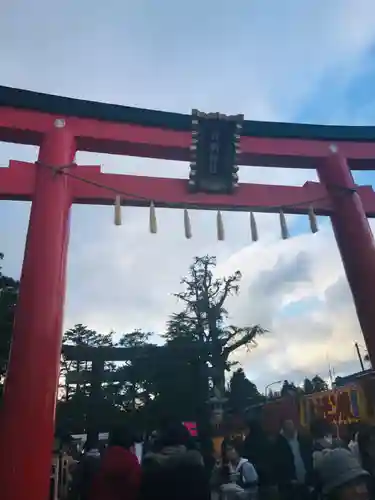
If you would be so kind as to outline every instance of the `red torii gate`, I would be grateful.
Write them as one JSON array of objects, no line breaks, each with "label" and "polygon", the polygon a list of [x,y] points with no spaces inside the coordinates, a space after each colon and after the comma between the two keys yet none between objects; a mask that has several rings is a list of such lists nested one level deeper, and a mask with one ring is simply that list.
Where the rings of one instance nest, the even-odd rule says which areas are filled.
[{"label": "red torii gate", "polygon": [[355,185],[350,169],[365,170],[375,169],[375,127],[340,127],[269,123],[244,121],[240,141],[241,151],[239,164],[317,169],[321,183],[309,182],[300,187],[248,184],[240,184],[234,195],[218,194],[188,193],[186,180],[154,178],[101,173],[99,166],[76,166],[74,159],[77,150],[189,161],[191,140],[191,116],[83,101],[0,87],[0,141],[40,146],[38,161],[34,163],[11,161],[8,168],[0,169],[0,198],[7,200],[32,200],[32,204],[13,337],[10,361],[0,419],[0,487],[3,500],[41,500],[47,498],[61,345],[66,266],[69,232],[69,214],[72,203],[91,204],[114,204],[114,193],[122,194],[123,205],[146,206],[151,200],[157,206],[245,211],[275,211],[275,207],[284,207],[284,213],[303,214],[309,212],[311,200],[315,200],[314,209],[317,214],[330,216],[363,333],[371,360],[375,362],[375,309],[371,299],[375,282],[375,249],[372,234],[366,217],[375,217],[375,194],[370,186],[360,187]]}]

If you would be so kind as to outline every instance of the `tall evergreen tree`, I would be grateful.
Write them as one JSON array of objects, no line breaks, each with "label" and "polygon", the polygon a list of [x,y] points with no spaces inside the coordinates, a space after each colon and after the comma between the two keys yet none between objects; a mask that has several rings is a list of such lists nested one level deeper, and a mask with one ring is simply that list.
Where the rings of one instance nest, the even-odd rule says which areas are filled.
[{"label": "tall evergreen tree", "polygon": [[185,290],[174,295],[183,303],[183,309],[180,313],[172,315],[165,337],[169,340],[183,337],[188,338],[200,349],[204,362],[209,364],[211,368],[211,377],[216,388],[223,395],[225,391],[225,371],[231,367],[229,359],[232,353],[245,346],[249,348],[256,347],[256,338],[266,331],[259,325],[243,327],[228,324],[228,312],[225,306],[226,300],[231,296],[239,293],[239,285],[242,274],[238,271],[227,277],[220,278],[213,276],[216,265],[216,258],[211,256],[195,257],[189,269],[188,275],[180,280]]},{"label": "tall evergreen tree", "polygon": [[310,379],[306,377],[304,380],[303,387],[304,393],[307,394],[312,394],[314,391],[314,385]]},{"label": "tall evergreen tree", "polygon": [[243,369],[239,367],[233,374],[229,382],[228,394],[228,406],[231,411],[232,412],[238,415],[243,415],[248,407],[264,400],[264,397],[259,392],[255,384],[248,379]]},{"label": "tall evergreen tree", "polygon": [[327,382],[322,379],[319,375],[315,375],[312,379],[311,382],[313,386],[313,392],[323,392],[328,390],[328,386]]}]

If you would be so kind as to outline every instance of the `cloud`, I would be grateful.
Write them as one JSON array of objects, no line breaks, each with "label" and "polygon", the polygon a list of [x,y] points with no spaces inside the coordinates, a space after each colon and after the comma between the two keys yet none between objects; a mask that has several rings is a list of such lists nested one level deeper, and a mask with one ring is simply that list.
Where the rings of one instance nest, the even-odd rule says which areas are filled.
[{"label": "cloud", "polygon": [[[301,111],[312,98],[318,102],[324,87],[351,89],[350,83],[366,68],[375,40],[375,3],[371,0],[318,0],[309,3],[298,0],[252,2],[237,0],[231,4],[212,0],[183,2],[112,1],[110,6],[86,0],[56,4],[41,0],[35,5],[21,1],[7,5],[0,20],[1,80],[3,84],[70,96],[136,106],[187,112],[196,107],[209,111],[244,112],[248,119],[289,121],[298,116],[305,121],[314,121],[313,111],[302,116]],[[225,274],[239,268],[243,273],[242,294],[230,301],[231,320],[240,324],[259,322],[270,329],[254,352],[238,354],[248,374],[261,384],[283,377],[302,379],[304,374],[327,373],[327,356],[338,369],[354,369],[352,342],[361,335],[334,239],[328,223],[324,223],[318,236],[307,235],[300,218],[288,218],[296,237],[280,242],[277,216],[260,215],[258,219],[261,242],[250,245],[249,222],[246,214],[225,214],[226,241],[215,242],[215,213],[192,212],[193,239],[187,242],[183,236],[182,212],[158,209],[159,235],[148,235],[148,210],[131,208],[124,209],[124,227],[112,227],[113,214],[110,207],[73,207],[65,326],[81,321],[99,330],[125,332],[137,327],[162,332],[168,315],[178,306],[171,292],[179,290],[179,277],[185,273],[194,256],[209,253],[218,256],[218,273]],[[6,253],[5,270],[16,276],[20,272],[29,206],[25,204],[2,202],[0,209],[1,250]],[[79,163],[102,164],[105,172],[126,172],[147,175],[187,177],[187,165],[181,163],[78,153]],[[240,171],[241,181],[299,185],[316,178],[316,172],[244,167]],[[36,156],[35,148],[0,145],[0,165],[12,158],[32,161]],[[356,116],[340,114],[342,102],[330,100],[324,92],[325,117],[338,116],[349,123]],[[372,121],[374,114],[367,111],[366,119]]]},{"label": "cloud", "polygon": [[[262,258],[262,249],[254,250],[235,263],[239,266],[245,266],[246,271],[243,291],[233,311],[233,320],[237,319],[243,324],[248,324],[256,318],[271,330],[259,342],[259,346],[249,354],[244,350],[239,355],[239,359],[253,378],[260,381],[293,378],[299,383],[304,376],[319,374],[326,377],[331,363],[339,374],[348,369],[354,371],[359,369],[354,350],[354,342],[361,338],[360,330],[348,284],[344,276],[338,252],[334,250],[333,236],[329,227],[325,227],[318,235],[303,235],[286,242],[277,242],[268,251],[274,256],[272,263],[268,257]],[[324,255],[324,260],[319,259],[318,255]],[[266,260],[268,265],[263,267]]]}]

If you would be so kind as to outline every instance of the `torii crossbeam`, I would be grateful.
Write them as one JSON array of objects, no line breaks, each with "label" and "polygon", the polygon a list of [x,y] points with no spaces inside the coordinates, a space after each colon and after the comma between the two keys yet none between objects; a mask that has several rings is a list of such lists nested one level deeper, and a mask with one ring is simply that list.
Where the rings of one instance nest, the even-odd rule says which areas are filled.
[{"label": "torii crossbeam", "polygon": [[0,199],[32,201],[19,296],[16,313],[11,354],[1,414],[0,433],[0,487],[3,500],[46,500],[48,490],[61,343],[70,211],[72,203],[113,205],[114,193],[121,192],[121,204],[140,206],[148,205],[151,200],[157,206],[245,211],[277,211],[281,206],[286,213],[301,214],[308,212],[313,199],[316,214],[330,216],[363,333],[371,360],[375,363],[375,308],[371,302],[375,281],[375,247],[367,217],[375,217],[375,194],[370,186],[359,187],[355,185],[350,169],[365,170],[375,169],[375,127],[333,127],[244,121],[239,141],[241,150],[238,159],[238,164],[317,169],[320,183],[310,182],[301,187],[248,184],[240,184],[233,194],[190,193],[185,180],[167,179],[101,173],[99,166],[75,166],[74,159],[77,150],[189,161],[192,132],[191,116],[110,105],[46,95],[0,86],[0,141],[41,146],[37,163],[11,161],[9,167],[0,169]]}]

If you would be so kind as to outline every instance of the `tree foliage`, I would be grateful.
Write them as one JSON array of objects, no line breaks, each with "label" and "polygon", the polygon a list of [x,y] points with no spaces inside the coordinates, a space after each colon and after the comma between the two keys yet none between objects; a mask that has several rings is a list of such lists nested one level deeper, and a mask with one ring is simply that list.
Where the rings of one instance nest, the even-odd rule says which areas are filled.
[{"label": "tree foliage", "polygon": [[249,348],[256,346],[256,338],[266,331],[259,325],[241,327],[228,324],[229,315],[225,306],[226,300],[231,296],[238,294],[240,285],[241,275],[240,270],[227,277],[217,278],[214,274],[217,258],[207,255],[203,257],[196,257],[189,269],[188,275],[180,280],[185,290],[175,295],[183,305],[183,310],[172,316],[169,322],[165,338],[171,340],[184,337],[199,345],[205,362],[210,364],[213,383],[223,394],[225,385],[225,371],[231,367],[229,359],[230,355],[243,346]]},{"label": "tree foliage", "polygon": [[[113,332],[106,334],[102,334],[90,329],[86,326],[82,324],[77,324],[72,328],[67,330],[63,335],[63,344],[84,347],[100,347],[113,345]],[[86,360],[68,360],[63,352],[61,356],[60,376],[61,380],[60,389],[60,398],[63,399],[68,400],[72,393],[72,388],[67,382],[70,373],[74,372],[76,374],[89,371],[91,368],[91,364]],[[79,391],[87,394],[88,386],[87,384],[81,384],[77,383],[74,391]]]},{"label": "tree foliage", "polygon": [[248,379],[243,369],[239,367],[232,375],[230,380],[227,394],[228,398],[228,406],[231,412],[238,415],[244,415],[248,407],[261,402],[265,399],[259,392],[255,384]]},{"label": "tree foliage", "polygon": [[153,377],[154,393],[154,399],[152,403],[152,412],[159,419],[167,418],[168,414],[180,420],[192,420],[204,422],[207,416],[208,384],[208,375],[207,366],[198,350],[191,347],[191,341],[187,339],[175,339],[168,341],[158,350]]},{"label": "tree foliage", "polygon": [[[101,387],[102,396],[98,411],[103,412],[103,418],[96,419],[103,422],[103,431],[108,426],[108,422],[119,419],[123,422],[130,419],[134,420],[133,425],[152,429],[161,420],[168,416],[183,420],[201,420],[205,418],[207,394],[204,382],[207,378],[207,374],[202,373],[199,352],[191,348],[191,341],[183,338],[168,341],[162,346],[156,346],[150,342],[151,333],[138,330],[123,335],[116,344],[111,336],[102,336],[82,325],[77,325],[64,335],[64,339],[72,345],[86,345],[99,348],[102,341],[107,345],[139,349],[135,355],[125,362],[117,363],[108,367],[111,372],[111,380],[104,382]],[[58,406],[57,420],[60,427],[69,428],[70,432],[78,432],[78,427],[86,429],[90,408],[90,382],[78,388],[66,387],[70,394],[68,399],[63,397]],[[76,373],[77,369],[85,372],[89,367],[83,360],[78,363],[62,359],[62,373],[72,371]],[[72,417],[79,414],[78,420]]]},{"label": "tree foliage", "polygon": [[304,393],[307,394],[312,394],[318,392],[323,392],[328,390],[328,386],[327,382],[322,379],[319,375],[315,375],[311,380],[309,378],[305,378],[303,386]]},{"label": "tree foliage", "polygon": [[303,385],[303,389],[305,394],[310,394],[314,393],[314,386],[312,382],[309,378],[305,378],[304,381]]},{"label": "tree foliage", "polygon": [[291,382],[287,380],[284,380],[282,387],[280,392],[283,397],[290,395],[295,395],[297,392],[297,388],[293,381]]},{"label": "tree foliage", "polygon": [[319,375],[315,375],[312,379],[311,381],[314,389],[314,392],[323,392],[328,390],[329,388],[327,382],[320,377]]},{"label": "tree foliage", "polygon": [[[59,398],[56,415],[56,424],[58,429],[68,430],[72,433],[79,433],[88,428],[91,408],[90,403],[91,384],[90,381],[90,373],[92,366],[90,361],[84,359],[80,360],[69,360],[62,352],[60,364],[60,375]],[[93,330],[82,324],[77,324],[72,328],[67,330],[63,336],[63,344],[82,347],[101,347],[113,345],[113,332],[106,334],[102,334]],[[117,414],[117,410],[113,404],[113,393],[110,384],[102,384],[101,395],[97,410],[98,415],[97,417],[98,421],[113,420]],[[69,377],[73,374],[75,375],[76,383],[72,384]],[[106,367],[109,370],[114,369],[113,364],[107,362]]]}]

